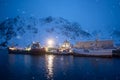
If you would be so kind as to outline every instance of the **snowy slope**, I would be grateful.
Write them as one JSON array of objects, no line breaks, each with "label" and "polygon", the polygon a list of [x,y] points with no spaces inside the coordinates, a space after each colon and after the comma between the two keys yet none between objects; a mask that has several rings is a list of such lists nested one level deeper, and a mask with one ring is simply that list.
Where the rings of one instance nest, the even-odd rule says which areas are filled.
[{"label": "snowy slope", "polygon": [[50,16],[45,18],[26,17],[18,16],[17,17],[8,19],[0,23],[0,46],[4,47],[9,46],[13,44],[19,46],[24,47],[28,45],[34,41],[41,41],[39,42],[43,45],[46,45],[46,41],[49,39],[53,39],[55,42],[55,44],[59,44],[63,42],[65,40],[69,40],[71,42],[75,42],[75,41],[80,39],[80,37],[84,37],[86,38],[90,36],[90,34],[82,29],[80,25],[78,23],[70,22],[67,20],[63,18],[59,17],[55,18]]}]

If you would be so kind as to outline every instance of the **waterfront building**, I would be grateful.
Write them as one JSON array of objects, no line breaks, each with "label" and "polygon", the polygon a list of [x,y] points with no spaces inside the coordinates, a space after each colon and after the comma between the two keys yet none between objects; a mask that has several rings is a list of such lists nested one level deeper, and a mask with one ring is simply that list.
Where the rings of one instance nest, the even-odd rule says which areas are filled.
[{"label": "waterfront building", "polygon": [[79,48],[86,49],[90,49],[103,48],[101,49],[113,48],[114,47],[113,40],[96,40],[94,41],[89,41],[79,42],[78,41],[74,47]]}]

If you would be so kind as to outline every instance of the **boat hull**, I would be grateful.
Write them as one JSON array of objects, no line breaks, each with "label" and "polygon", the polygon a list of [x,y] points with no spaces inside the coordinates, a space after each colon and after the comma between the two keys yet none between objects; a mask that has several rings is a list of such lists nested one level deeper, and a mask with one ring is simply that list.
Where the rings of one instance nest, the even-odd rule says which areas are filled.
[{"label": "boat hull", "polygon": [[37,54],[44,54],[46,52],[43,50],[39,49],[29,50],[31,51],[23,50],[12,50],[8,49],[9,54],[34,54],[32,55]]}]

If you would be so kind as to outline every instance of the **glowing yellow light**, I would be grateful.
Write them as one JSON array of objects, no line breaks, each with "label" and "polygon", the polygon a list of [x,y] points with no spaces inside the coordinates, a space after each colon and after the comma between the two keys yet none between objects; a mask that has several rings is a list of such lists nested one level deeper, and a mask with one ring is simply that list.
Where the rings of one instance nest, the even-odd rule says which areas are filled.
[{"label": "glowing yellow light", "polygon": [[66,44],[67,49],[69,46],[69,44]]},{"label": "glowing yellow light", "polygon": [[62,45],[62,47],[65,47],[65,45]]},{"label": "glowing yellow light", "polygon": [[70,50],[69,53],[70,51],[70,53],[74,51]]},{"label": "glowing yellow light", "polygon": [[24,50],[30,51],[31,49],[32,48],[27,48]]},{"label": "glowing yellow light", "polygon": [[53,44],[53,40],[48,40],[48,44],[51,45]]},{"label": "glowing yellow light", "polygon": [[45,48],[46,52],[48,52],[48,47]]},{"label": "glowing yellow light", "polygon": [[52,55],[47,55],[45,56],[46,60],[46,64],[48,72],[47,77],[51,79],[52,77],[53,79],[53,68],[54,56]]},{"label": "glowing yellow light", "polygon": [[53,47],[54,43],[55,42],[51,39],[49,39],[47,43],[48,43],[48,47]]},{"label": "glowing yellow light", "polygon": [[16,50],[16,48],[8,48],[11,50]]}]

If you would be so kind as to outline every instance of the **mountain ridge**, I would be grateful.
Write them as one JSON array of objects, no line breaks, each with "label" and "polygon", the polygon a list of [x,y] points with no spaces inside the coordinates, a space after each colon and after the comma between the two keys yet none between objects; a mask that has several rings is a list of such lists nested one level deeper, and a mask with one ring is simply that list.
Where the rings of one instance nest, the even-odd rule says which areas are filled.
[{"label": "mountain ridge", "polygon": [[68,20],[61,17],[56,17],[56,18],[49,16],[45,18],[38,18],[38,19],[34,17],[27,17],[15,16],[17,17],[7,19],[0,23],[0,38],[1,36],[0,42],[0,46],[4,47],[9,46],[13,43],[18,46],[20,46],[24,47],[31,43],[33,41],[40,41],[44,46],[46,43],[47,38],[53,38],[55,40],[56,44],[60,42],[58,41],[63,42],[65,40],[70,40],[68,41],[74,42],[74,41],[79,39],[79,37],[86,37],[86,38],[91,36],[91,34],[82,29],[80,25],[78,23],[74,22],[69,22]]}]

